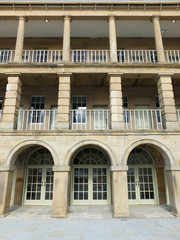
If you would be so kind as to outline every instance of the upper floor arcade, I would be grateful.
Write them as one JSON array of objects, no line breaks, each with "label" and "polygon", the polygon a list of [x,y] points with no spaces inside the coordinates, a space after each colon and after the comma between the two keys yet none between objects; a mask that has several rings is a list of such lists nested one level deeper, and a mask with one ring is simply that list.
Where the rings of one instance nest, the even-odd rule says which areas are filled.
[{"label": "upper floor arcade", "polygon": [[[0,53],[0,62],[6,64],[10,62],[19,63],[49,63],[53,64],[64,63],[78,63],[89,64],[87,63],[104,64],[118,63],[121,64],[141,64],[176,63],[180,63],[180,34],[179,29],[180,23],[176,4],[170,6],[162,3],[161,7],[157,4],[148,6],[139,3],[135,7],[131,2],[129,6],[121,3],[112,5],[107,4],[101,5],[94,5],[93,3],[88,5],[71,4],[59,5],[38,5],[38,7],[30,4],[31,8],[25,4],[23,5],[14,4],[14,10],[9,6],[0,5],[0,23],[2,27],[0,34],[0,42],[1,46]],[[42,8],[46,6],[46,11]]]},{"label": "upper floor arcade", "polygon": [[106,131],[116,130],[117,131],[143,131],[147,132],[151,131],[178,130],[180,121],[180,97],[179,93],[180,85],[180,75],[164,74],[151,74],[101,73],[82,73],[32,74],[22,74],[10,73],[5,75],[1,75],[0,90],[0,111],[1,115],[0,124],[1,130],[34,131],[60,130],[89,131],[93,130],[97,131],[101,130]]}]

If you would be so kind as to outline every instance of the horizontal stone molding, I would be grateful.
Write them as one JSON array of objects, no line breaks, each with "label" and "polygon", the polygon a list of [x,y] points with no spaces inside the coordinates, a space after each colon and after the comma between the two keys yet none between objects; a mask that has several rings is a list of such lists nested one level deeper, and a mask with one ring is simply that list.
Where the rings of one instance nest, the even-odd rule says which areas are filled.
[{"label": "horizontal stone molding", "polygon": [[168,171],[180,171],[180,165],[173,165],[169,166],[165,166],[165,170]]},{"label": "horizontal stone molding", "polygon": [[111,172],[116,171],[127,171],[128,170],[128,166],[126,165],[122,165],[120,166],[112,166],[110,167],[110,171],[113,171]]},{"label": "horizontal stone molding", "polygon": [[12,166],[0,166],[0,172],[3,172],[14,171],[14,167]]},{"label": "horizontal stone molding", "polygon": [[71,166],[53,166],[53,171],[56,172],[67,172],[71,171]]}]

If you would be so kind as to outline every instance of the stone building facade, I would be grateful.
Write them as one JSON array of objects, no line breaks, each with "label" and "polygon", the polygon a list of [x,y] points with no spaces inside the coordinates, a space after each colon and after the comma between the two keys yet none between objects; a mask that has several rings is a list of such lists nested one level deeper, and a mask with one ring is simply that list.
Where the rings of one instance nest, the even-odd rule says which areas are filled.
[{"label": "stone building facade", "polygon": [[70,205],[112,205],[114,217],[129,216],[129,204],[140,204],[169,205],[173,214],[180,215],[180,76],[180,28],[179,5],[175,2],[116,1],[110,2],[100,2],[45,1],[12,1],[0,1],[0,159],[0,215],[8,214],[10,205],[52,205],[52,217],[66,217]]}]

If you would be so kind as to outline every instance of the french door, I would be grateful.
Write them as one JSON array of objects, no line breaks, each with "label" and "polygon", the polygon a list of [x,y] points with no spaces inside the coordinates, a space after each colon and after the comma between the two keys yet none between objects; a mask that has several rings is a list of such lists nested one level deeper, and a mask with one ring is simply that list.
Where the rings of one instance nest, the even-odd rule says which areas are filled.
[{"label": "french door", "polygon": [[94,113],[93,111],[94,115],[94,129],[108,129],[108,115],[107,106],[95,106],[93,107]]},{"label": "french door", "polygon": [[74,205],[82,205],[105,204],[109,204],[110,200],[109,181],[109,168],[106,166],[100,166],[94,165],[96,166],[90,165],[92,166],[87,165],[79,166],[79,165],[73,167],[73,173],[72,180],[73,178],[72,186],[71,203]]},{"label": "french door", "polygon": [[25,191],[24,204],[27,205],[49,205],[52,203],[53,193],[53,174],[52,167],[50,166],[28,166],[27,171],[26,183],[25,187]]},{"label": "french door", "polygon": [[155,178],[154,167],[150,165],[146,166],[146,165],[138,165],[132,166],[134,165],[129,165],[128,176],[128,193],[129,203],[140,204],[155,204],[157,203],[156,190],[156,185]]}]

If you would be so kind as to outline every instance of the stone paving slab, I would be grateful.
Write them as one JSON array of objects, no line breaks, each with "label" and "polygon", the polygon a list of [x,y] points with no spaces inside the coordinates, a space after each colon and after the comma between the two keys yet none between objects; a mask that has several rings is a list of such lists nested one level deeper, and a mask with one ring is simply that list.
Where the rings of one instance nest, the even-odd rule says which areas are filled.
[{"label": "stone paving slab", "polygon": [[102,240],[163,240],[180,240],[180,218],[130,218],[108,219],[69,219],[71,218],[63,219],[56,219],[52,218],[48,219],[14,219],[6,217],[0,219],[0,239],[3,240],[61,240],[59,239],[65,240]]}]

